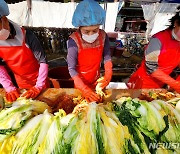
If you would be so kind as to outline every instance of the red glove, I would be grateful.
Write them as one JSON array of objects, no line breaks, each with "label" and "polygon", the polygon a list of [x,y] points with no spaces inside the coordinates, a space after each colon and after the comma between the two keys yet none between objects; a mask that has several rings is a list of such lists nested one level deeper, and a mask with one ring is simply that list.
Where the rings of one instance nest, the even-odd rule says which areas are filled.
[{"label": "red glove", "polygon": [[92,101],[99,102],[100,98],[100,96],[96,94],[93,90],[88,87],[87,87],[83,89],[82,94],[88,102],[94,102]]},{"label": "red glove", "polygon": [[180,81],[176,81],[175,79],[174,83],[170,84],[172,85],[169,84],[171,88],[173,88],[176,92],[180,93]]},{"label": "red glove", "polygon": [[107,62],[106,62],[104,66],[105,70],[105,74],[102,80],[101,80],[97,82],[102,84],[99,86],[103,89],[110,83],[112,76],[112,63],[113,62],[109,61]]},{"label": "red glove", "polygon": [[21,96],[24,97],[25,97],[29,99],[30,98],[31,98],[35,99],[40,93],[42,89],[35,87],[33,87],[30,89]]},{"label": "red glove", "polygon": [[8,102],[12,102],[16,100],[18,97],[19,99],[20,94],[18,90],[19,89],[16,89],[10,92],[6,92],[6,98]]},{"label": "red glove", "polygon": [[164,83],[165,83],[175,90],[176,92],[180,93],[180,81],[177,81],[172,78],[161,70],[159,69],[158,69],[150,75],[153,75],[151,76],[159,80]]},{"label": "red glove", "polygon": [[84,83],[81,78],[77,75],[73,77],[74,83],[76,88],[80,90],[82,93],[82,94],[88,102],[92,102],[94,101],[98,102],[100,100],[100,96],[98,95],[90,88],[85,84]]}]

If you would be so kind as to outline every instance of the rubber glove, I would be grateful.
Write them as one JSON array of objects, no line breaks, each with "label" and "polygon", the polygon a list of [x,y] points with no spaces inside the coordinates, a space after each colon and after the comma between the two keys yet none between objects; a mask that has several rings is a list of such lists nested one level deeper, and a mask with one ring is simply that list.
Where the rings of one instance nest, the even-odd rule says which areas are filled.
[{"label": "rubber glove", "polygon": [[100,96],[98,95],[90,88],[85,84],[84,83],[81,78],[77,75],[73,77],[72,77],[74,81],[75,87],[81,91],[82,93],[82,94],[88,102],[94,102],[92,101],[98,102],[100,100]]},{"label": "rubber glove", "polygon": [[34,99],[40,94],[42,89],[38,89],[38,88],[34,86],[34,87],[31,88],[21,96],[24,97],[25,97],[29,99],[29,98],[33,98]]},{"label": "rubber glove", "polygon": [[6,97],[7,101],[11,102],[16,100],[20,95],[19,91],[17,89],[13,84],[9,75],[4,66],[0,66],[0,82],[5,90],[6,92]]},{"label": "rubber glove", "polygon": [[159,80],[164,83],[165,83],[175,90],[176,92],[180,93],[180,81],[175,80],[161,70],[159,69],[158,69],[150,75],[153,75],[151,76]]},{"label": "rubber glove", "polygon": [[16,89],[12,91],[7,93],[6,91],[6,98],[8,102],[11,102],[16,101],[17,98],[19,98],[20,94],[18,90],[19,89]]},{"label": "rubber glove", "polygon": [[112,77],[112,62],[110,61],[106,62],[104,65],[105,71],[105,75],[104,75],[102,80],[96,81],[99,83],[101,83],[100,86],[103,90],[110,82]]},{"label": "rubber glove", "polygon": [[28,90],[27,92],[22,95],[22,96],[27,98],[31,98],[35,99],[41,92],[45,86],[47,75],[48,77],[48,64],[44,63],[40,63],[39,74],[37,80],[36,85]]}]

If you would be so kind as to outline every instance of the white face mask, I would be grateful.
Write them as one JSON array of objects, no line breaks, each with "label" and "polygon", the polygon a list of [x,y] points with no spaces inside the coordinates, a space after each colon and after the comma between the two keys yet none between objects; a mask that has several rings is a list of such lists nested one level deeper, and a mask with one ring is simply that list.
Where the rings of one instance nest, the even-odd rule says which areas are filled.
[{"label": "white face mask", "polygon": [[9,31],[5,29],[1,29],[0,32],[0,40],[6,40],[9,36],[10,32]]},{"label": "white face mask", "polygon": [[87,35],[82,33],[82,36],[83,40],[84,40],[89,43],[93,43],[97,38],[99,35],[99,33],[96,33],[92,35]]}]

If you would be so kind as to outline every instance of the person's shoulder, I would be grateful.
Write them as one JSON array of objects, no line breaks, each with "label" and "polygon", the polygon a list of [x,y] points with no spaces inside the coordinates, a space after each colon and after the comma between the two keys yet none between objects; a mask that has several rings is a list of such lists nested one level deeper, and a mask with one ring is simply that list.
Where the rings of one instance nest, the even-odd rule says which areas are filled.
[{"label": "person's shoulder", "polygon": [[75,42],[76,42],[77,45],[78,43],[78,39],[82,37],[81,36],[79,29],[75,31],[69,36],[69,41],[71,39]]},{"label": "person's shoulder", "polygon": [[38,41],[39,40],[37,35],[36,37],[36,35],[32,30],[25,28],[25,34],[26,40],[30,41],[30,42],[34,41]]},{"label": "person's shoulder", "polygon": [[28,29],[25,29],[26,33],[26,35],[31,36],[31,35],[35,35],[32,30]]},{"label": "person's shoulder", "polygon": [[67,42],[68,48],[73,47],[77,47],[77,45],[75,41],[73,40],[75,39],[69,38],[69,40]]},{"label": "person's shoulder", "polygon": [[69,39],[72,39],[74,36],[75,38],[76,32],[73,32],[69,37]]},{"label": "person's shoulder", "polygon": [[163,35],[167,35],[171,33],[171,30],[170,29],[167,29],[163,30],[159,32],[158,32],[151,37],[159,38],[160,36],[160,38],[163,37],[165,36]]},{"label": "person's shoulder", "polygon": [[107,35],[105,34],[107,34],[103,29],[99,29],[100,33]]},{"label": "person's shoulder", "polygon": [[107,36],[107,34],[104,30],[100,29],[100,32],[103,38],[105,39]]},{"label": "person's shoulder", "polygon": [[[78,32],[79,33],[79,32],[77,29],[76,31],[72,32],[70,36],[69,35],[69,39],[75,39]],[[81,34],[79,34],[79,35],[80,35]]]}]

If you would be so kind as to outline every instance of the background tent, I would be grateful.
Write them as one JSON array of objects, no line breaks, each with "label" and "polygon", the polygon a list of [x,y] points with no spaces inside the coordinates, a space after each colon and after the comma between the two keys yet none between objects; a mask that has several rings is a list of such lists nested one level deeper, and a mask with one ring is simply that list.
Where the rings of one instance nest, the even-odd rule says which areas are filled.
[{"label": "background tent", "polygon": [[[41,27],[46,27],[67,28],[74,28],[71,22],[73,13],[78,3],[74,2],[63,3],[62,4],[63,0],[28,0],[24,1],[18,0],[6,0],[9,4],[10,12],[9,19],[10,19],[16,22],[20,25],[24,26]],[[123,5],[123,1],[130,2],[140,3],[143,9],[144,17],[147,23],[147,29],[146,36],[147,38],[159,31],[164,29],[168,26],[170,18],[175,14],[176,8],[180,2],[180,0],[126,0],[112,3],[113,0],[96,0],[102,2],[101,5],[103,8],[107,10],[106,21],[104,28],[106,32],[113,32],[115,28],[116,18],[119,11]],[[13,3],[18,2],[20,3]],[[74,1],[76,0],[71,0]]]},{"label": "background tent", "polygon": [[166,2],[158,3],[152,3],[142,4],[143,11],[144,15],[144,17],[147,23],[146,38],[148,38],[154,34],[162,30],[166,29],[169,25],[169,19],[175,14],[177,6],[180,4],[178,3],[165,3],[168,1],[166,0]]},{"label": "background tent", "polygon": [[[41,1],[33,0],[31,3],[31,7],[28,7],[26,1],[21,2],[12,4],[8,4],[10,11],[10,15],[7,17],[11,20],[23,26],[42,27],[46,27],[67,28],[74,28],[71,22],[74,11],[78,3],[74,2],[63,3],[57,2]],[[101,5],[105,10],[106,8],[106,16],[105,31],[108,32],[113,32],[115,28],[116,19],[118,11],[119,6],[122,7],[123,3],[124,2],[107,2],[105,6],[102,2]]]},{"label": "background tent", "polygon": [[161,2],[174,3],[180,3],[180,0],[162,0]]}]

